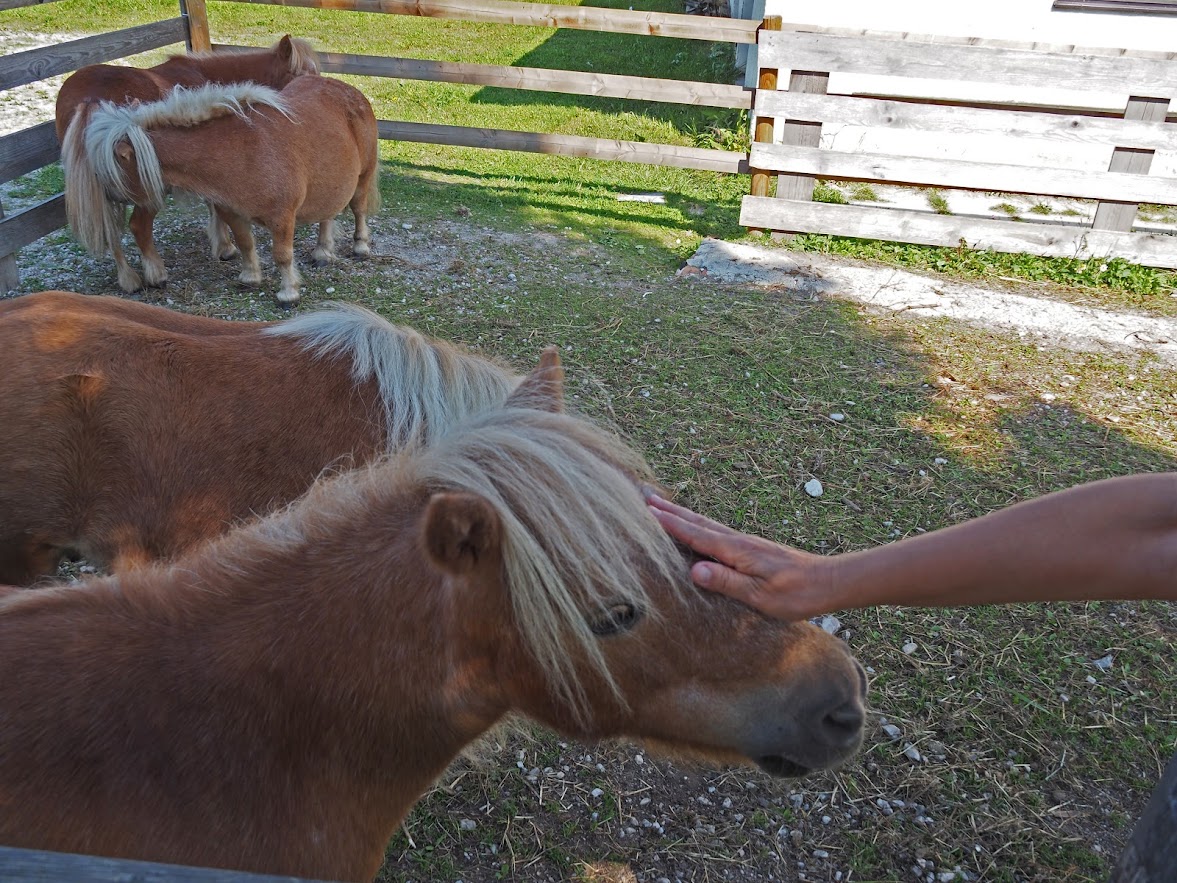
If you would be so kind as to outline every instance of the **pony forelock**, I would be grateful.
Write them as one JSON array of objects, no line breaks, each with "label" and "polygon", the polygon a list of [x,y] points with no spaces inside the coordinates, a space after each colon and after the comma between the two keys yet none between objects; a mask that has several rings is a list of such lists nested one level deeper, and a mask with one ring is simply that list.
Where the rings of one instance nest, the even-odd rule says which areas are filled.
[{"label": "pony forelock", "polygon": [[351,358],[353,378],[358,382],[374,379],[379,389],[390,451],[417,442],[431,443],[454,424],[482,410],[501,405],[519,381],[519,377],[491,359],[477,356],[445,341],[430,338],[409,327],[396,325],[368,310],[352,304],[334,303],[264,329],[266,334],[298,339],[305,349],[322,358]]},{"label": "pony forelock", "polygon": [[689,584],[686,559],[648,511],[637,482],[650,479],[645,462],[615,436],[582,418],[522,408],[504,408],[480,414],[426,449],[413,452],[408,466],[419,482],[432,490],[470,492],[491,503],[504,524],[504,570],[518,630],[554,693],[583,718],[587,718],[586,696],[575,665],[580,658],[622,699],[589,621],[618,603],[628,603],[650,616],[658,615],[645,586],[654,577],[674,590]]}]

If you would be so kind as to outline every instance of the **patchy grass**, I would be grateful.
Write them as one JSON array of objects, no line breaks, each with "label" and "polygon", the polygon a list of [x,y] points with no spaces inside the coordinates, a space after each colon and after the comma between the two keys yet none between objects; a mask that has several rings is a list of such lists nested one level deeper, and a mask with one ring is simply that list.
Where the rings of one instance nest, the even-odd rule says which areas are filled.
[{"label": "patchy grass", "polygon": [[[1175,468],[1177,444],[1170,415],[1177,398],[1177,375],[1148,357],[1074,354],[945,321],[914,321],[835,301],[797,300],[786,293],[680,277],[680,232],[648,220],[586,220],[554,208],[534,225],[463,195],[459,204],[442,180],[403,182],[411,169],[389,165],[383,175],[388,207],[374,222],[373,261],[306,269],[306,309],[329,298],[360,302],[397,321],[487,350],[525,370],[548,342],[561,346],[573,406],[621,427],[680,498],[716,517],[777,540],[826,553],[876,545],[1082,481],[1131,472]],[[601,878],[735,880],[786,879],[911,879],[913,866],[974,880],[1102,880],[1177,740],[1173,610],[1165,604],[1055,604],[952,610],[880,609],[840,613],[844,637],[871,672],[874,713],[902,731],[894,742],[872,724],[865,752],[842,771],[791,784],[745,769],[707,770],[647,755],[639,745],[580,745],[524,724],[486,744],[482,761],[460,761],[419,805],[389,848],[383,881]],[[266,293],[237,289],[235,264],[205,261],[198,206],[165,211],[159,246],[176,284],[148,296],[178,309],[238,318],[275,318],[273,268]],[[113,271],[67,242],[40,244],[21,258],[43,275],[34,285],[113,293]],[[827,489],[820,501],[807,497],[801,485],[816,475]],[[315,239],[310,228],[299,233],[298,252],[304,261]],[[1107,673],[1091,664],[1109,653],[1115,661]],[[909,744],[921,753],[917,764],[903,754]]]}]

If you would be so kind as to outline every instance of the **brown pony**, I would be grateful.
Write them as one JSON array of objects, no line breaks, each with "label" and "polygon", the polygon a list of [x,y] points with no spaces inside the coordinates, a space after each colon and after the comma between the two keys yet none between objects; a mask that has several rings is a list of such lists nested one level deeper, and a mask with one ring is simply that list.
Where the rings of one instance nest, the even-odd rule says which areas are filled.
[{"label": "brown pony", "polygon": [[[116,65],[99,64],[83,67],[66,79],[58,93],[56,105],[56,131],[59,142],[65,143],[68,129],[80,104],[107,101],[117,104],[160,101],[176,86],[191,88],[208,83],[253,82],[280,90],[296,76],[318,73],[317,56],[307,41],[286,35],[267,50],[198,53],[171,57],[160,65],[145,69]],[[162,286],[167,280],[166,270],[155,246],[152,231],[155,213],[144,206],[135,206],[131,215],[130,226],[142,256],[146,281],[149,286]],[[228,259],[237,254],[225,227],[210,210],[209,234],[214,258]],[[125,258],[120,239],[110,244],[118,269],[118,283],[126,292],[142,288],[142,280]],[[80,142],[80,134],[76,133],[73,140]]]},{"label": "brown pony", "polygon": [[54,571],[61,558],[80,556],[118,572],[155,558],[170,558],[256,514],[266,513],[300,495],[324,469],[350,467],[416,440],[432,441],[454,422],[484,407],[501,404],[519,380],[504,365],[384,320],[360,307],[338,305],[277,323],[235,322],[198,317],[118,298],[45,291],[0,303],[0,583],[25,584]]},{"label": "brown pony", "polygon": [[865,677],[842,643],[807,623],[782,623],[692,587],[686,558],[647,511],[639,485],[648,479],[644,464],[617,439],[585,421],[550,410],[560,403],[558,361],[552,349],[503,407],[482,412],[433,443],[317,484],[293,507],[217,539],[177,562],[75,585],[10,593],[0,607],[0,844],[338,880],[371,880],[404,814],[461,749],[506,715],[520,713],[578,739],[633,738],[722,762],[751,762],[776,775],[793,776],[838,764],[856,751],[863,736]]},{"label": "brown pony", "polygon": [[67,169],[67,214],[78,238],[94,252],[110,250],[122,213],[116,204],[128,202],[158,211],[168,187],[189,191],[208,200],[231,229],[243,257],[242,283],[256,285],[263,281],[249,222],[262,223],[273,235],[273,256],[283,278],[277,301],[285,305],[298,302],[300,276],[293,262],[293,236],[297,222],[319,222],[319,239],[312,256],[318,266],[334,258],[334,217],[349,205],[356,220],[352,254],[363,259],[369,255],[367,215],[379,208],[377,124],[370,104],[360,91],[341,81],[319,76],[297,77],[279,93],[253,84],[210,84],[193,90],[175,89],[162,101],[128,108],[103,103],[97,110],[85,105],[77,115],[85,133],[84,150],[68,140],[63,154],[71,157]]}]

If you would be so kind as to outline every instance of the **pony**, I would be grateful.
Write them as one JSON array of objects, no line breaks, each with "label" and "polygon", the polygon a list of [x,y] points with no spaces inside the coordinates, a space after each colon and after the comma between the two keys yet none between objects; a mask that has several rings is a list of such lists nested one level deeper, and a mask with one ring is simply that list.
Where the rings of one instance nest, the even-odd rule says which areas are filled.
[{"label": "pony", "polygon": [[283,278],[278,303],[290,306],[299,300],[300,275],[292,260],[295,223],[318,221],[318,243],[312,255],[317,266],[334,259],[334,216],[349,205],[356,221],[352,253],[360,259],[370,256],[367,216],[379,207],[377,125],[371,105],[359,90],[341,81],[319,76],[295,77],[280,93],[254,84],[209,84],[189,91],[178,86],[162,101],[135,106],[83,105],[75,118],[84,136],[84,145],[68,140],[62,154],[70,157],[66,172],[67,216],[78,238],[95,254],[111,250],[120,228],[122,202],[159,211],[168,186],[204,197],[231,230],[242,255],[241,283],[257,286],[263,279],[249,222],[262,223],[273,235],[273,258]]},{"label": "pony", "polygon": [[[174,56],[154,67],[143,69],[118,65],[96,64],[81,68],[66,79],[57,95],[55,121],[57,138],[63,145],[80,104],[106,101],[119,104],[160,101],[176,86],[191,88],[208,83],[253,82],[280,90],[295,77],[320,72],[317,55],[307,40],[284,35],[270,49],[227,52],[208,52]],[[131,214],[130,226],[143,260],[143,278],[129,265],[122,248],[121,236],[110,244],[118,271],[118,283],[123,290],[129,292],[141,289],[145,277],[147,286],[158,287],[167,283],[167,272],[155,246],[152,231],[155,214],[144,206],[135,206]],[[209,236],[214,258],[229,259],[238,253],[228,236],[228,229],[210,209]],[[70,142],[81,144],[81,133],[75,133]],[[62,155],[67,171],[71,157],[66,153]]]},{"label": "pony", "polygon": [[80,557],[117,573],[157,558],[171,558],[255,515],[267,513],[299,496],[325,470],[348,468],[415,441],[432,442],[453,423],[482,408],[502,404],[520,377],[502,363],[389,322],[360,307],[336,305],[278,322],[238,322],[199,317],[119,298],[45,291],[0,302],[0,512],[0,583],[24,585],[53,573],[62,559]]},{"label": "pony", "polygon": [[0,842],[13,846],[343,881],[371,880],[406,812],[462,749],[506,716],[523,715],[580,741],[623,737],[719,763],[747,763],[784,777],[841,764],[861,746],[866,677],[843,643],[808,623],[783,623],[691,585],[688,558],[648,512],[641,489],[652,480],[642,459],[613,434],[561,411],[559,358],[552,347],[502,406],[478,413],[430,445],[415,445],[379,462],[318,482],[290,508],[228,533],[171,564],[159,563],[118,576],[0,596],[0,800]]}]

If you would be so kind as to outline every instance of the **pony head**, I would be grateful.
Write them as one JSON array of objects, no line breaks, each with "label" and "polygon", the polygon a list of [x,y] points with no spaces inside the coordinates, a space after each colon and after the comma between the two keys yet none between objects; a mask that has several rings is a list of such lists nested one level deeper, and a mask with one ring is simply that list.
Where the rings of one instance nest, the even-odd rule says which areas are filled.
[{"label": "pony head", "polygon": [[719,762],[753,762],[774,775],[799,775],[842,762],[860,747],[864,717],[865,675],[842,643],[808,623],[777,623],[731,600],[701,592],[689,579],[692,557],[667,536],[647,509],[641,489],[653,480],[645,463],[616,437],[586,420],[563,414],[563,373],[554,348],[512,394],[502,412],[485,414],[410,457],[415,483],[431,491],[422,520],[420,548],[451,585],[465,621],[486,649],[488,668],[507,709],[526,714],[576,738],[629,737]]}]

